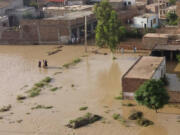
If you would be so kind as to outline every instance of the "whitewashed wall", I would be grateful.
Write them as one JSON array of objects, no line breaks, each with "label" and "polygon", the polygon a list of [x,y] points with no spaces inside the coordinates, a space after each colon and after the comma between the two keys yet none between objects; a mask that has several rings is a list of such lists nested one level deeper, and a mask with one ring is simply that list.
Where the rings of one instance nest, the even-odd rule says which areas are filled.
[{"label": "whitewashed wall", "polygon": [[156,79],[157,80],[164,76],[166,72],[166,66],[165,57],[163,61],[161,64],[158,69],[157,69],[152,77],[152,79]]},{"label": "whitewashed wall", "polygon": [[151,28],[151,20],[153,22],[154,19],[156,19],[156,23],[154,23],[156,24],[152,23],[152,27],[154,28],[158,27],[159,24],[158,15],[154,14],[155,15],[150,16],[147,18],[143,18],[142,16],[138,16],[133,18],[133,23],[134,21],[133,27],[140,28],[144,28],[144,24],[146,24],[146,28]]}]

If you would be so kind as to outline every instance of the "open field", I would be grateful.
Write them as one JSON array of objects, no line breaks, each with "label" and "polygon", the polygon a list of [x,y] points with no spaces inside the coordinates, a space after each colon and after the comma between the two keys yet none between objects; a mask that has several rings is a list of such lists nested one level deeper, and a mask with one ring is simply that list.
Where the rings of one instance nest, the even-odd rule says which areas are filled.
[{"label": "open field", "polygon": [[[124,54],[115,54],[117,60],[112,60],[112,56],[107,49],[100,49],[97,54],[93,53],[97,48],[92,46],[88,48],[88,53],[84,53],[84,46],[65,46],[57,53],[52,55],[48,55],[49,50],[50,51],[56,50],[58,46],[0,46],[0,73],[1,77],[0,82],[0,107],[10,105],[12,106],[8,112],[0,112],[0,117],[4,118],[0,120],[0,134],[5,135],[179,135],[180,129],[180,105],[168,105],[157,114],[153,111],[138,105],[133,101],[124,101],[116,99],[121,94],[121,77],[134,62],[135,62],[139,55],[147,55],[149,52],[140,52],[135,54],[129,51]],[[68,122],[70,120],[83,115],[88,112],[90,112],[104,117],[104,119],[88,126],[77,129],[70,129],[65,126]],[[138,110],[144,113],[145,117],[153,121],[154,125],[147,127],[140,127],[134,122],[127,119],[132,110]],[[48,69],[38,68],[38,60],[47,59],[49,67]],[[40,89],[39,94],[33,97],[29,97],[27,91],[32,89],[35,85],[37,89]],[[125,124],[113,119],[113,114],[118,113],[126,120]],[[26,96],[26,99],[18,100],[16,99],[18,95]],[[42,80],[47,76],[51,77],[52,81]],[[126,104],[131,103],[135,106],[125,106]],[[69,63],[69,67],[62,66]],[[104,53],[108,53],[108,55],[104,55]]]}]

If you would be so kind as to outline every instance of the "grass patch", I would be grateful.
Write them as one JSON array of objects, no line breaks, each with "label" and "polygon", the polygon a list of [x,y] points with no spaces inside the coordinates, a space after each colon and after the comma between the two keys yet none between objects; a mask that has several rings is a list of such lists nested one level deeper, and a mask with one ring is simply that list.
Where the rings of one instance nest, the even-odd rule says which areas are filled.
[{"label": "grass patch", "polygon": [[33,85],[40,88],[44,87],[45,83],[43,82],[39,82]]},{"label": "grass patch", "polygon": [[28,91],[27,92],[29,97],[35,97],[39,95],[40,95],[41,89],[37,87],[34,87]]},{"label": "grass patch", "polygon": [[122,92],[120,92],[120,95],[114,98],[117,100],[122,100],[123,99]]},{"label": "grass patch", "polygon": [[46,86],[51,82],[52,78],[51,77],[47,77],[45,78],[39,82],[35,84],[34,85],[31,89],[27,91],[29,97],[35,97],[39,95],[40,95],[41,89],[42,87]]},{"label": "grass patch", "polygon": [[45,78],[39,82],[33,85],[36,87],[41,88],[45,86],[46,85],[51,82],[52,78],[51,77],[47,77]]},{"label": "grass patch", "polygon": [[117,59],[114,55],[112,59],[115,60]]},{"label": "grass patch", "polygon": [[55,72],[54,75],[57,75],[63,73],[61,72]]},{"label": "grass patch", "polygon": [[72,120],[71,119],[67,125],[66,124],[67,127],[76,129],[77,128],[88,125],[89,124],[91,124],[101,119],[102,119],[102,117],[98,115],[90,114],[92,113],[88,113],[84,115],[84,116],[76,118],[77,119]]},{"label": "grass patch", "polygon": [[122,96],[118,96],[114,98],[117,100],[122,100],[123,99]]},{"label": "grass patch", "polygon": [[27,111],[26,115],[30,115],[29,111],[28,113]]},{"label": "grass patch", "polygon": [[53,87],[55,88],[51,88],[50,91],[54,92],[54,91],[58,90],[58,87]]},{"label": "grass patch", "polygon": [[2,106],[4,107],[0,108],[0,112],[7,112],[8,111],[13,107],[10,105],[6,106]]},{"label": "grass patch", "polygon": [[114,120],[115,120],[119,119],[120,115],[121,114],[113,114],[113,116],[112,116]]},{"label": "grass patch", "polygon": [[78,63],[82,61],[80,60],[82,59],[78,58],[74,60],[73,59],[73,64],[77,64]]},{"label": "grass patch", "polygon": [[36,106],[31,108],[32,110],[37,109],[52,109],[54,107],[52,106],[46,106],[42,105],[38,105]]},{"label": "grass patch", "polygon": [[20,123],[24,120],[18,120],[15,122]]},{"label": "grass patch", "polygon": [[22,95],[18,95],[16,99],[19,101],[21,100],[25,100],[27,97]]},{"label": "grass patch", "polygon": [[63,67],[68,68],[71,66],[75,65],[80,62],[83,61],[79,58],[75,59],[72,61],[72,62],[64,64]]},{"label": "grass patch", "polygon": [[51,77],[47,77],[43,79],[42,82],[46,83],[50,83],[52,79]]},{"label": "grass patch", "polygon": [[86,106],[84,107],[80,107],[79,109],[80,111],[87,110],[89,108]]},{"label": "grass patch", "polygon": [[121,122],[121,124],[125,125],[126,124],[126,120],[119,114],[114,113],[112,117],[113,117],[114,120],[117,120]]}]

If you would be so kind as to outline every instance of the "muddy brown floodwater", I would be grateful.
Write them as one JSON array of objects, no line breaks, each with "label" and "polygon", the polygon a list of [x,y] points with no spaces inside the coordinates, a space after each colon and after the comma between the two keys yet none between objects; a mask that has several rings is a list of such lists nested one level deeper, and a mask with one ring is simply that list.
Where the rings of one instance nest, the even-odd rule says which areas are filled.
[{"label": "muddy brown floodwater", "polygon": [[[118,58],[113,61],[112,56],[107,49],[100,49],[101,54],[94,54],[90,52],[98,48],[92,46],[88,48],[89,53],[84,53],[84,46],[65,46],[56,54],[49,56],[48,57],[47,52],[57,49],[58,46],[0,46],[0,73],[1,77],[0,82],[0,106],[11,104],[13,108],[7,112],[0,113],[0,117],[4,117],[0,121],[0,135],[179,135],[180,129],[180,123],[178,122],[180,113],[180,108],[173,106],[167,106],[163,109],[159,110],[157,114],[153,111],[138,105],[131,107],[122,106],[125,103],[131,103],[136,104],[135,101],[127,101],[115,100],[115,97],[120,95],[121,89],[121,77],[133,63],[137,60],[140,55],[148,55],[148,52],[133,53],[129,51],[124,54],[114,54]],[[16,98],[18,94],[24,95],[27,90],[31,88],[33,84],[47,76],[51,76],[54,80],[49,84],[53,87],[62,87],[53,93],[49,87],[45,87],[42,91],[39,96],[32,98],[28,98],[21,103],[16,101]],[[120,113],[126,120],[132,110],[139,110],[144,112],[145,117],[151,120],[155,123],[153,126],[145,127],[136,126],[135,122],[128,121],[128,127],[127,127],[112,118],[113,113]],[[74,130],[65,127],[69,120],[70,120],[83,115],[88,112],[98,114],[104,117],[105,119],[85,127]],[[67,69],[61,68],[63,64],[71,62],[74,58],[81,58],[83,61]],[[43,59],[47,59],[49,67],[48,69],[40,69],[37,67],[38,61]],[[52,109],[42,109],[32,110],[31,108],[38,104],[54,106]],[[85,111],[78,111],[81,106],[86,106],[89,108]],[[102,55],[105,51],[109,55]],[[23,122],[17,122],[21,120]]]}]

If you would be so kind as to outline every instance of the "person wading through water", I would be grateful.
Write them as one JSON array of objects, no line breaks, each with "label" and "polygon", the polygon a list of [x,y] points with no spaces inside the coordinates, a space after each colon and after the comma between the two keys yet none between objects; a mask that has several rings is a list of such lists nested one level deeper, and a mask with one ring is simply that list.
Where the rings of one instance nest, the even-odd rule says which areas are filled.
[{"label": "person wading through water", "polygon": [[41,68],[41,61],[38,62],[38,67]]},{"label": "person wading through water", "polygon": [[48,63],[46,59],[44,62],[44,66],[47,67],[48,67]]}]

